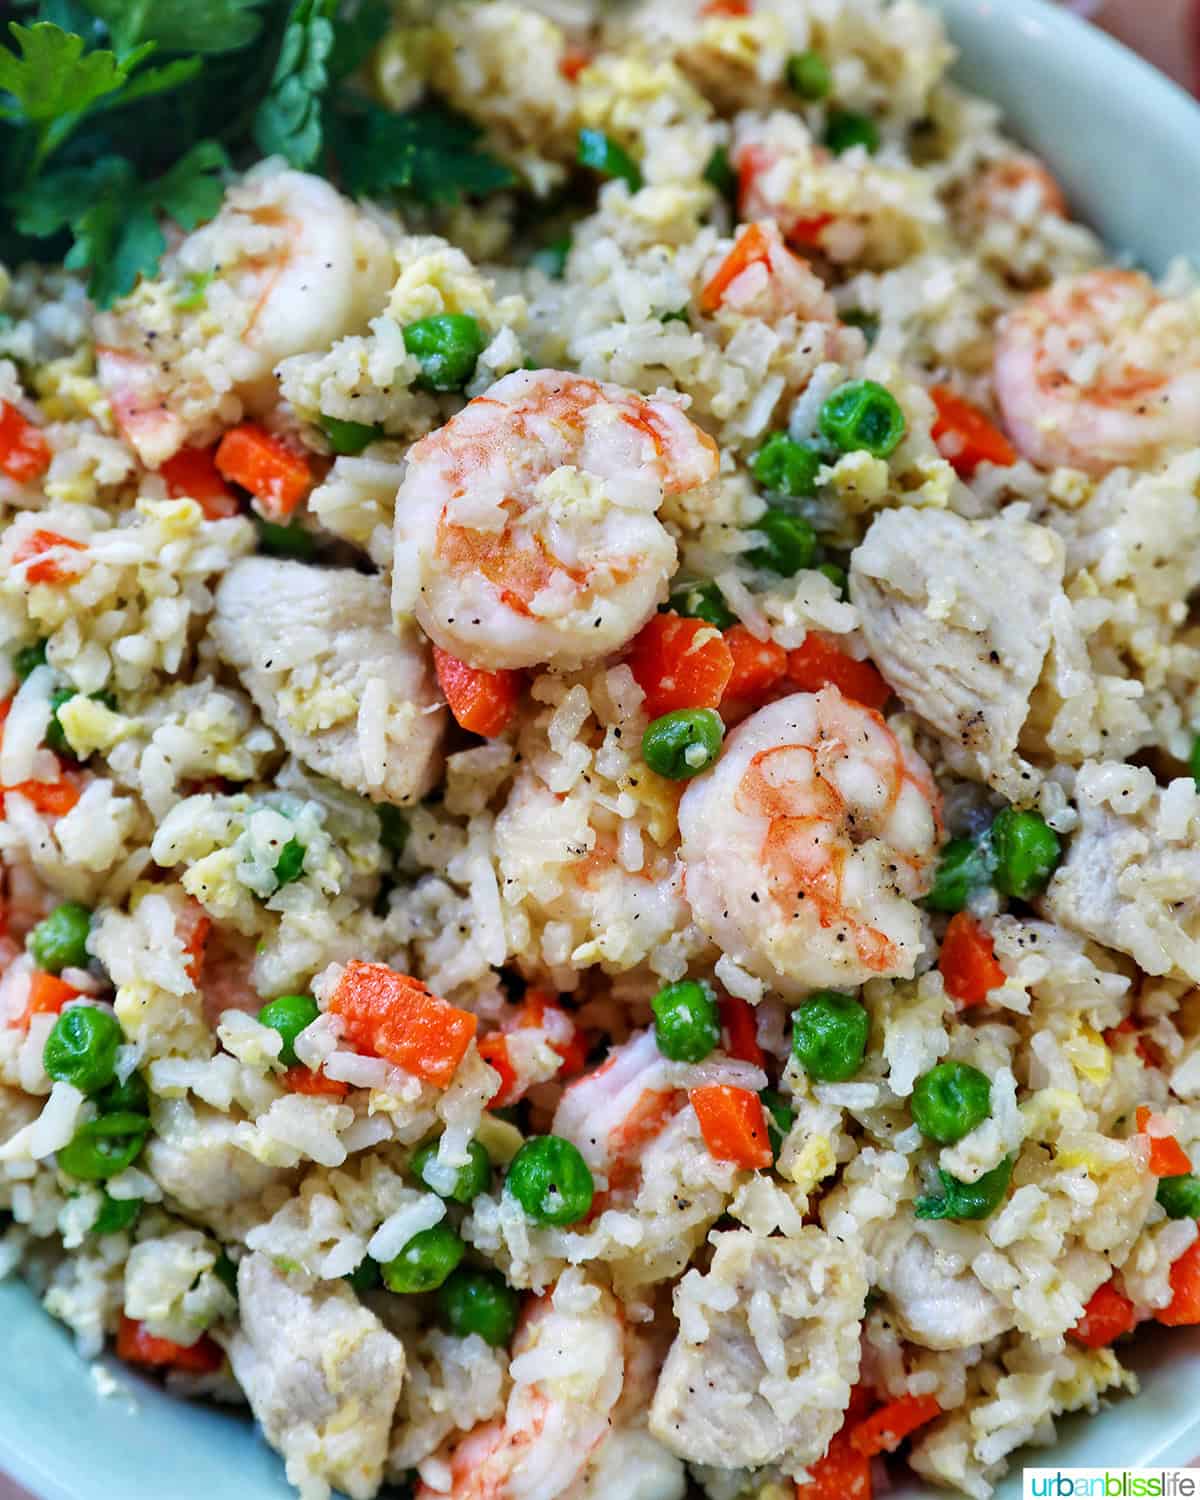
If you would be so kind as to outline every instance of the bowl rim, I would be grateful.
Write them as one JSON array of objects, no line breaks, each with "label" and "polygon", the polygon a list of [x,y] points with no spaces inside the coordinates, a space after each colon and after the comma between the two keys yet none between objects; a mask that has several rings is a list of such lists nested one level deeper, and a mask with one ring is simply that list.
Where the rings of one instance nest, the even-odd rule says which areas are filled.
[{"label": "bowl rim", "polygon": [[[1014,27],[1080,59],[1082,71],[1104,73],[1118,96],[1140,95],[1142,104],[1164,117],[1200,165],[1200,104],[1175,82],[1123,44],[1076,15],[1044,0],[923,0],[951,23],[969,18],[1003,33]],[[0,1485],[7,1476],[45,1500],[106,1500],[118,1478],[105,1460],[112,1455],[109,1439],[99,1444],[93,1483],[80,1487],[84,1467],[67,1453],[67,1443],[47,1449],[23,1428],[7,1402],[0,1402]],[[79,1389],[92,1385],[91,1362],[76,1353],[64,1328],[41,1308],[33,1292],[12,1275],[13,1285],[0,1287],[0,1306],[11,1298],[38,1321],[32,1340],[46,1363],[61,1363],[65,1357],[78,1363]],[[120,1379],[126,1390],[134,1392],[142,1409],[137,1420],[155,1420],[159,1400],[191,1428],[204,1425],[218,1443],[228,1415],[189,1406],[121,1368]],[[264,1452],[253,1456],[250,1469],[230,1474],[230,1488],[262,1497],[286,1493],[281,1466],[256,1434],[253,1442]],[[1191,1434],[1200,1451],[1200,1405],[1193,1412],[1177,1406],[1154,1439],[1157,1455],[1181,1463]],[[1200,1370],[1200,1330],[1192,1330],[1196,1357],[1179,1347],[1171,1364],[1183,1359]],[[1125,1409],[1136,1422],[1147,1409],[1148,1389]],[[1020,136],[1020,118],[1006,113],[1003,124]],[[1038,1450],[1052,1466],[1057,1449]],[[95,1363],[113,1369],[111,1355]],[[1144,1349],[1138,1364],[1151,1363]],[[959,63],[965,54],[959,45]],[[1200,244],[1194,252],[1200,262]]]}]

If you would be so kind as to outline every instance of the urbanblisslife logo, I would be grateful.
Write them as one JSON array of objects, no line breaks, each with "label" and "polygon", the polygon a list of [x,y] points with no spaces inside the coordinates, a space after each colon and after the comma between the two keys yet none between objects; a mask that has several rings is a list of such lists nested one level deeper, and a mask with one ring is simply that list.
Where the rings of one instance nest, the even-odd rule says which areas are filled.
[{"label": "urbanblisslife logo", "polygon": [[1058,1500],[1060,1496],[1072,1500],[1076,1497],[1102,1497],[1107,1500],[1137,1500],[1143,1497],[1154,1497],[1158,1500],[1173,1500],[1177,1497],[1195,1497],[1200,1500],[1200,1467],[1166,1469],[1128,1468],[1053,1469],[1049,1468],[1024,1469],[1023,1500]]}]

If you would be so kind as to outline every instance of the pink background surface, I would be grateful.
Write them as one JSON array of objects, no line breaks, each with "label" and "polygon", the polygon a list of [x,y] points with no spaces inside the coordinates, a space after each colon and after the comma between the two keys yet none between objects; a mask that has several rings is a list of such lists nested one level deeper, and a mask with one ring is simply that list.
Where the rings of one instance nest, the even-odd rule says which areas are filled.
[{"label": "pink background surface", "polygon": [[[1200,0],[1110,0],[1096,7],[1084,0],[1072,8],[1090,11],[1098,7],[1098,20],[1129,45],[1135,47],[1187,87],[1200,92]],[[0,1500],[35,1500],[35,1498],[0,1473]]]}]

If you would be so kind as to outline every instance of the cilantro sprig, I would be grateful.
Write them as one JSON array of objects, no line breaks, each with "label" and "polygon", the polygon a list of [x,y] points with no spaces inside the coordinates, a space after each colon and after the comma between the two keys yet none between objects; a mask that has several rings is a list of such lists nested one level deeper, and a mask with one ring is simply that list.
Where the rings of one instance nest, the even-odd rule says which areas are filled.
[{"label": "cilantro sprig", "polygon": [[170,218],[189,231],[218,211],[226,172],[265,155],[280,155],[296,168],[326,172],[345,190],[358,195],[399,196],[430,206],[491,193],[516,183],[514,172],[481,148],[478,126],[434,104],[397,114],[372,103],[353,80],[390,24],[390,0],[24,0],[27,22],[9,22],[9,46],[0,33],[0,218],[0,256],[56,260],[89,273],[89,294],[104,308],[154,272],[167,245],[161,222]]}]

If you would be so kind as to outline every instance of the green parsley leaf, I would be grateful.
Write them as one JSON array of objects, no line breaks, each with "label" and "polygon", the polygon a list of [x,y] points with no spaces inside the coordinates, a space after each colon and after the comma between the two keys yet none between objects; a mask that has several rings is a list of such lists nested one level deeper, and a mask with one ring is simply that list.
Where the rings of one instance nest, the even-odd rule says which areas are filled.
[{"label": "green parsley leaf", "polygon": [[447,109],[427,105],[399,114],[371,105],[358,113],[341,115],[334,148],[347,190],[354,195],[376,195],[392,191],[408,195],[425,204],[457,202],[463,195],[480,197],[515,184],[516,176],[508,166],[475,147],[482,131],[472,122]]},{"label": "green parsley leaf", "polygon": [[131,290],[141,275],[152,276],[167,245],[159,217],[167,214],[188,231],[212,216],[220,205],[222,185],[218,172],[229,164],[223,149],[214,141],[201,141],[156,181],[140,184],[132,162],[112,154],[84,167],[68,167],[44,174],[16,203],[16,224],[23,234],[45,237],[67,228],[74,241],[63,263],[70,269],[90,269],[89,293],[102,309]]},{"label": "green parsley leaf", "polygon": [[336,21],[334,46],[328,60],[328,69],[332,79],[341,80],[358,71],[390,28],[392,18],[390,0],[362,0],[354,14],[339,16]]},{"label": "green parsley leaf", "polygon": [[258,36],[262,28],[262,19],[257,13],[266,0],[84,0],[87,10],[106,23],[117,53],[123,53],[145,42],[155,42],[163,51],[207,54],[220,53],[244,48]]},{"label": "green parsley leaf", "polygon": [[13,104],[0,103],[0,117],[47,125],[66,115],[79,115],[100,98],[117,91],[125,83],[129,69],[112,51],[84,51],[83,39],[44,21],[27,28],[10,21],[9,30],[20,48],[20,56],[6,48],[0,48],[0,89],[12,96]]},{"label": "green parsley leaf", "polygon": [[306,168],[318,160],[323,142],[322,118],[323,98],[330,80],[327,63],[334,45],[336,0],[296,0],[291,11],[269,89],[254,118],[254,139],[265,155],[283,155],[294,168]]}]

